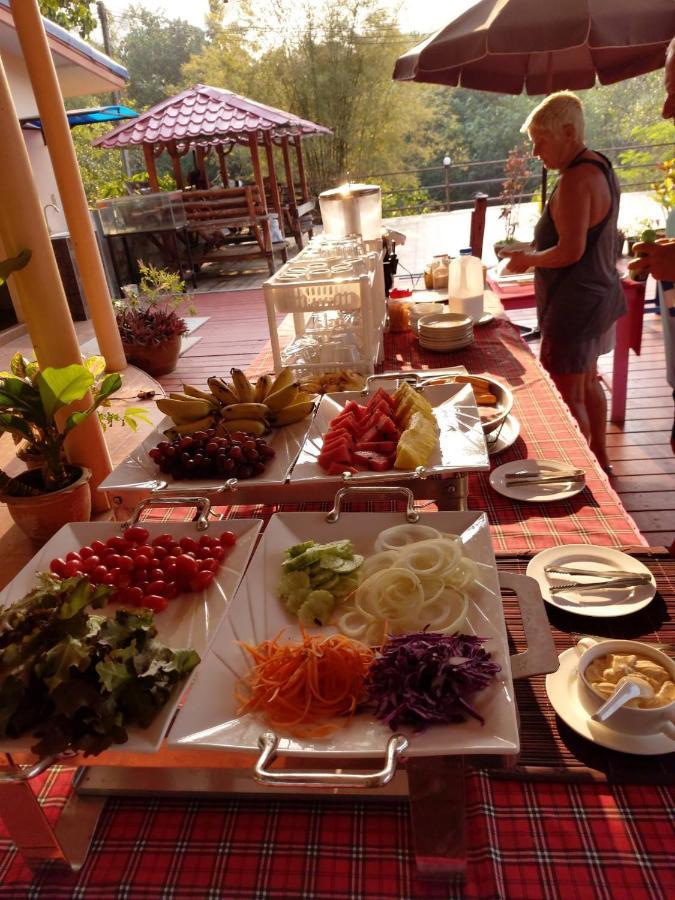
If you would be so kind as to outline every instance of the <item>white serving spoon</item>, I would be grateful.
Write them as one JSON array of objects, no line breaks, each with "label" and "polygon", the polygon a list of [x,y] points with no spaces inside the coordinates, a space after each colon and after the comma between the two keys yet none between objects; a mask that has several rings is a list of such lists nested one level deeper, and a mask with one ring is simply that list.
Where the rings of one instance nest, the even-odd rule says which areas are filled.
[{"label": "white serving spoon", "polygon": [[653,698],[654,692],[650,684],[642,678],[628,675],[618,679],[616,692],[590,717],[595,721],[604,722],[630,700],[640,697],[646,699]]}]

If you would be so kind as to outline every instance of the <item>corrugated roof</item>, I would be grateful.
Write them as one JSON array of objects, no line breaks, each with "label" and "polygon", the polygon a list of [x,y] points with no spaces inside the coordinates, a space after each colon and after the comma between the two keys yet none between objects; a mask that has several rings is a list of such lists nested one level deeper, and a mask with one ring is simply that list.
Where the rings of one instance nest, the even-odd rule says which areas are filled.
[{"label": "corrugated roof", "polygon": [[272,132],[273,136],[290,135],[332,134],[329,129],[286,112],[222,89],[199,84],[154,106],[132,121],[97,139],[93,144],[107,148],[121,148],[133,145],[178,143],[185,144],[207,144],[231,141],[246,142],[250,133],[260,133],[260,142],[263,132]]},{"label": "corrugated roof", "polygon": [[[64,28],[43,16],[43,22],[47,35],[55,38],[112,72],[128,81],[129,77],[127,69],[82,39],[68,31]],[[0,6],[11,10],[9,0],[0,0]]]}]

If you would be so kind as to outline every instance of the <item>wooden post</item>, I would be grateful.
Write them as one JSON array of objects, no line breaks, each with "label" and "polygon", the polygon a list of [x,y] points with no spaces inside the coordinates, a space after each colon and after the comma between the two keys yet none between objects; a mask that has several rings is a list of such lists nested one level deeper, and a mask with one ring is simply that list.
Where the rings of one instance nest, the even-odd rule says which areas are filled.
[{"label": "wooden post", "polygon": [[259,191],[261,203],[264,211],[267,212],[267,207],[264,184],[261,168],[257,139],[257,132],[251,132],[249,135],[249,145],[253,169],[254,178]]},{"label": "wooden post", "polygon": [[210,150],[207,146],[206,150],[200,146],[196,146],[197,166],[202,176],[205,185],[208,190],[211,186],[208,177],[206,163],[206,159]]},{"label": "wooden post", "polygon": [[[4,69],[0,59],[0,120],[4,124],[0,146],[0,240],[8,256],[14,256],[26,248],[31,250],[32,258],[25,268],[12,274],[10,282],[12,293],[16,291],[37,361],[42,368],[49,366],[60,367],[81,363],[80,349],[37,191],[30,162]],[[67,440],[67,452],[70,462],[89,467],[93,471],[92,488],[96,487],[112,470],[111,461],[97,416],[93,415],[76,427]],[[92,496],[97,512],[109,507],[105,495],[93,489]],[[77,407],[86,408],[92,401],[89,397]],[[118,331],[113,319],[113,326],[116,336]]]},{"label": "wooden post", "polygon": [[310,198],[310,195],[307,181],[300,135],[299,134],[294,136],[294,142],[296,150],[298,171],[302,195],[303,202],[307,202]]},{"label": "wooden post", "polygon": [[265,130],[263,136],[265,147],[272,203],[278,216],[279,227],[282,235],[285,236],[285,231],[283,211],[275,167],[273,148],[271,134],[270,130]]},{"label": "wooden post", "polygon": [[295,187],[289,152],[289,140],[287,134],[281,137],[281,146],[283,158],[289,203],[296,205]]},{"label": "wooden post", "polygon": [[178,190],[184,190],[184,183],[180,158],[175,143],[166,146],[171,159],[174,176]]},{"label": "wooden post", "polygon": [[36,0],[11,0],[11,9],[25,64],[28,70],[69,231],[77,264],[99,346],[109,371],[122,371],[127,364],[120,337],[82,181],[78,163],[54,65]]},{"label": "wooden post", "polygon": [[154,144],[143,143],[143,150],[146,167],[148,173],[150,185],[153,192],[160,192],[156,168],[154,149]]},{"label": "wooden post", "polygon": [[215,145],[218,158],[219,167],[223,184],[223,188],[227,188],[229,185],[229,177],[225,153],[222,144]]}]

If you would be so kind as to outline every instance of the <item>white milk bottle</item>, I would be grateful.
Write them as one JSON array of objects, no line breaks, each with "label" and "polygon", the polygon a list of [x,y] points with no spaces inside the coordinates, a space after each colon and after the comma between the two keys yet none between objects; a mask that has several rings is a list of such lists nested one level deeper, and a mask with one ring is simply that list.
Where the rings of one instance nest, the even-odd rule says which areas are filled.
[{"label": "white milk bottle", "polygon": [[448,308],[450,312],[461,313],[470,316],[475,324],[482,316],[484,311],[484,297],[483,270],[481,260],[471,255],[470,249],[460,251],[460,256],[450,261],[448,277]]}]

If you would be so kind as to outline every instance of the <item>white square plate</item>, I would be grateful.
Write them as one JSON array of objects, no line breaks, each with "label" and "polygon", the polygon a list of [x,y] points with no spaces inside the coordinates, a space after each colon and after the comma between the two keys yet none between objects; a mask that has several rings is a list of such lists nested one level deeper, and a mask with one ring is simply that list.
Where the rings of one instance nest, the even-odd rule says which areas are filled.
[{"label": "white square plate", "polygon": [[[450,383],[424,387],[423,394],[433,408],[439,430],[439,443],[425,468],[425,475],[441,475],[447,472],[489,470],[489,460],[482,425],[472,389],[467,385]],[[342,411],[349,400],[364,404],[368,396],[358,392],[341,392],[323,396],[300,453],[291,473],[290,482],[321,481],[342,482],[342,475],[329,475],[317,462],[323,445],[323,438],[329,429],[331,421]],[[398,481],[416,477],[413,470],[391,469],[381,473],[366,471],[351,475],[349,482]]]},{"label": "white square plate", "polygon": [[[234,519],[210,524],[205,534],[217,536],[228,529],[237,535],[237,541],[223,561],[212,584],[205,591],[182,595],[170,602],[167,609],[154,615],[159,639],[173,649],[194,649],[204,659],[247,567],[262,525],[261,519]],[[5,607],[19,600],[36,586],[36,573],[47,570],[52,559],[77,550],[97,539],[103,541],[121,533],[120,523],[81,523],[67,524],[57,532],[4,589],[0,594],[0,606]],[[130,727],[128,742],[113,745],[111,749],[127,752],[157,752],[173,716],[181,695],[193,676],[176,686],[169,699],[148,728]],[[142,522],[150,533],[150,539],[164,533],[170,533],[178,538],[199,535],[192,523]],[[0,752],[29,751],[36,741],[30,734],[16,739],[0,738]],[[95,613],[113,617],[120,604],[109,604]]]},{"label": "white square plate", "polygon": [[[299,621],[288,613],[275,593],[285,549],[310,537],[320,543],[349,537],[358,553],[372,555],[376,538],[381,531],[404,521],[399,513],[343,513],[336,524],[328,525],[323,512],[279,513],[273,516],[206,660],[200,666],[185,704],[169,732],[169,745],[257,752],[259,735],[270,730],[262,718],[251,714],[238,717],[235,684],[250,666],[250,658],[238,642],[255,643],[274,637],[283,629],[292,637],[300,637]],[[472,590],[467,623],[463,632],[487,638],[486,648],[502,669],[489,686],[475,698],[475,706],[485,718],[484,726],[474,719],[455,725],[435,726],[422,733],[405,732],[411,741],[405,755],[422,756],[457,754],[515,754],[520,748],[508,645],[496,566],[485,513],[477,512],[441,512],[422,515],[423,524],[431,524],[441,532],[461,534],[465,553],[479,565],[480,581]],[[347,726],[325,739],[301,740],[280,735],[279,752],[295,755],[317,754],[326,757],[366,757],[381,754],[392,731],[369,713],[360,713]],[[328,627],[311,632],[334,633],[336,628]]]},{"label": "white square plate", "polygon": [[[155,492],[161,483],[166,483],[161,488],[162,492],[200,494],[212,492],[220,488],[227,481],[226,477],[176,480],[170,475],[163,474],[149,456],[148,452],[161,441],[166,440],[163,432],[174,423],[167,417],[146,438],[100,485],[100,489],[106,491],[114,490],[118,491],[146,489]],[[289,472],[302,447],[310,424],[311,416],[297,423],[274,430],[264,438],[277,454],[268,464],[264,472],[257,476],[240,482],[241,485],[277,485],[285,483]]]}]

